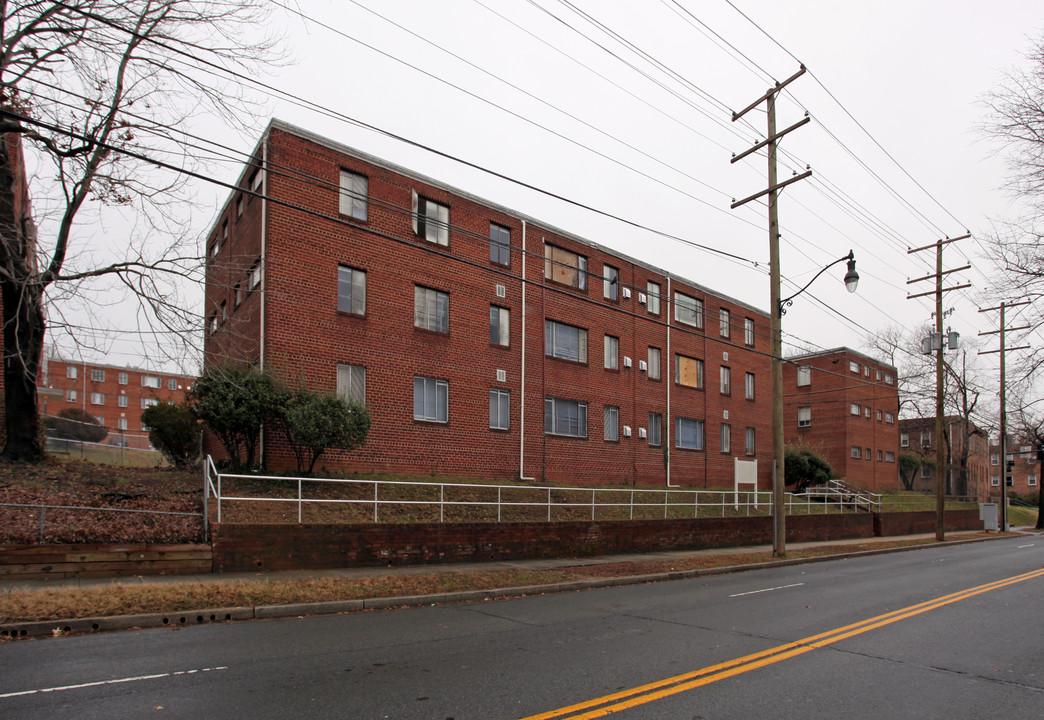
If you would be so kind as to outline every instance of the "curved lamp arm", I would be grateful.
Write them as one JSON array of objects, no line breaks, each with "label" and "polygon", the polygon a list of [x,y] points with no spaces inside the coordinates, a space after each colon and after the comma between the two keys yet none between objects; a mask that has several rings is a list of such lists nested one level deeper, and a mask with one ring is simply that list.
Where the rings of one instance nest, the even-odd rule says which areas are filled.
[{"label": "curved lamp arm", "polygon": [[777,310],[780,318],[786,314],[785,306],[791,306],[794,299],[804,292],[813,282],[827,270],[839,263],[843,261],[848,261],[848,269],[844,278],[846,286],[849,292],[855,292],[858,283],[859,277],[855,267],[855,262],[854,253],[851,249],[848,254],[832,262],[823,268],[803,287],[799,291],[788,297],[779,301]]}]

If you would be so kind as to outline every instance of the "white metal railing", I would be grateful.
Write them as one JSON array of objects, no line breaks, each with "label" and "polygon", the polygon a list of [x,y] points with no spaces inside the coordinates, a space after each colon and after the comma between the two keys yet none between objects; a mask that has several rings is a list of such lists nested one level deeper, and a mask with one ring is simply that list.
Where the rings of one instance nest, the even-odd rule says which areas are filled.
[{"label": "white metal railing", "polygon": [[[204,462],[204,510],[209,518],[209,498],[216,499],[216,521],[222,522],[224,505],[229,503],[296,504],[298,524],[303,522],[305,507],[309,505],[339,505],[372,507],[372,522],[381,522],[381,507],[438,507],[438,522],[445,522],[448,510],[464,508],[489,508],[491,520],[495,508],[495,522],[502,522],[506,511],[517,508],[538,509],[541,519],[552,521],[555,509],[574,509],[589,508],[591,521],[597,519],[599,511],[616,515],[613,519],[634,519],[637,510],[644,518],[653,515],[665,518],[726,516],[726,508],[731,508],[731,515],[769,515],[772,504],[771,491],[695,490],[668,488],[590,488],[563,486],[533,486],[357,479],[342,479],[247,475],[219,472],[209,455]],[[809,497],[786,493],[786,510],[789,515],[866,511],[864,507],[839,495]],[[284,491],[293,491],[293,497],[279,497],[223,494],[223,480],[225,489],[240,483],[278,483]],[[334,486],[356,497],[316,497],[315,489]],[[395,490],[424,489],[431,497],[423,499],[395,497]],[[476,499],[464,495],[483,493],[486,498]]]},{"label": "white metal railing", "polygon": [[803,495],[809,498],[814,498],[820,501],[834,502],[843,507],[851,506],[853,510],[862,510],[879,513],[883,495],[852,487],[840,480],[831,480],[824,486],[812,487],[805,490]]}]

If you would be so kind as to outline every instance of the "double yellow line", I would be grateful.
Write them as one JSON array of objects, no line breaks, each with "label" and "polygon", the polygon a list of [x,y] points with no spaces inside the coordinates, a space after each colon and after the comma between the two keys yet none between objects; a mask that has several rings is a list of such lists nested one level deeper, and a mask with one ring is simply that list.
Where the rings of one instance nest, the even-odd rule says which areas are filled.
[{"label": "double yellow line", "polygon": [[967,589],[822,633],[729,661],[555,710],[527,717],[522,720],[549,720],[555,718],[567,718],[571,720],[587,720],[601,717],[719,681],[806,653],[812,650],[981,594],[1035,578],[1044,577],[1044,568],[1020,575]]}]

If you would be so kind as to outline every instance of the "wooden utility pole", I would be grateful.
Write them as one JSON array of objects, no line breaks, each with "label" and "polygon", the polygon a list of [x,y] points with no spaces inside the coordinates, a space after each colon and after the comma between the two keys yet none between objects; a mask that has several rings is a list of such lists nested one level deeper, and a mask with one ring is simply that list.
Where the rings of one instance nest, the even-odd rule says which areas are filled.
[{"label": "wooden utility pole", "polygon": [[936,290],[907,296],[910,299],[934,294],[936,303],[935,317],[936,321],[936,328],[931,344],[936,345],[936,412],[935,435],[937,476],[936,481],[936,540],[942,542],[945,538],[945,486],[946,468],[943,438],[944,426],[944,377],[943,344],[943,292],[951,291],[970,287],[970,283],[943,289],[943,275],[969,269],[969,265],[943,272],[942,256],[943,246],[952,242],[969,238],[971,233],[955,238],[940,240],[931,245],[908,250],[909,254],[933,248],[936,250],[936,273],[911,280],[907,284],[935,278]]},{"label": "wooden utility pole", "polygon": [[1028,305],[1029,300],[1015,303],[1000,303],[998,307],[981,309],[979,313],[999,310],[999,330],[978,333],[981,335],[999,334],[1000,340],[999,350],[993,351],[980,351],[980,354],[1000,353],[1000,454],[1004,471],[1001,478],[1001,531],[1005,533],[1008,529],[1007,518],[1007,502],[1006,491],[1009,468],[1007,462],[1006,384],[1005,367],[1007,350],[1027,349],[1029,345],[1012,348],[1006,348],[1006,331],[1028,329],[1028,325],[1015,328],[1006,328],[1005,319],[1005,308],[1010,307]]},{"label": "wooden utility pole", "polygon": [[788,185],[811,176],[810,169],[781,183],[777,182],[777,141],[785,135],[809,122],[809,116],[777,133],[775,113],[775,97],[787,85],[805,73],[803,64],[794,75],[770,89],[760,98],[738,113],[733,113],[732,120],[736,121],[764,101],[768,115],[767,138],[747,150],[732,157],[732,164],[764,147],[768,148],[768,189],[731,204],[732,209],[768,194],[768,211],[770,254],[770,304],[771,372],[773,465],[773,556],[785,557],[784,447],[782,393],[782,352],[781,331],[779,233],[777,203],[778,191]]}]

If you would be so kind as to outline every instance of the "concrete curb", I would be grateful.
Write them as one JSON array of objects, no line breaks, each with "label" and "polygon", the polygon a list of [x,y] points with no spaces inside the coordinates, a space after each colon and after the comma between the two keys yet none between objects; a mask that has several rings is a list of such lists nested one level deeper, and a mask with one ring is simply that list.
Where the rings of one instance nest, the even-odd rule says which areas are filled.
[{"label": "concrete curb", "polygon": [[193,626],[238,621],[329,615],[360,611],[497,600],[517,597],[697,578],[805,564],[999,540],[1006,536],[998,536],[850,552],[804,558],[782,559],[742,565],[568,581],[548,584],[427,594],[421,595],[246,607],[220,608],[176,612],[43,621],[17,622],[0,625],[0,639],[36,638],[124,630],[168,627],[175,629]]}]

